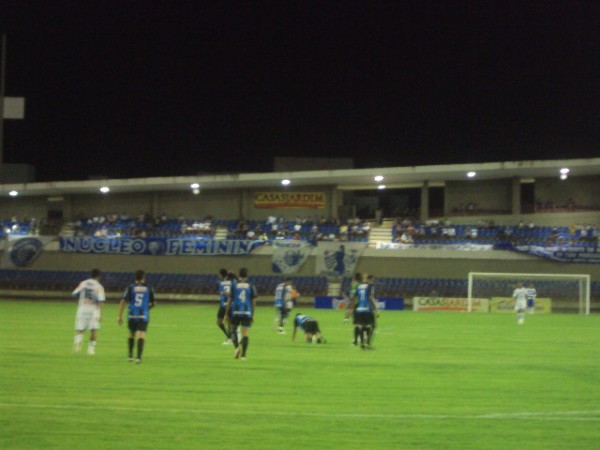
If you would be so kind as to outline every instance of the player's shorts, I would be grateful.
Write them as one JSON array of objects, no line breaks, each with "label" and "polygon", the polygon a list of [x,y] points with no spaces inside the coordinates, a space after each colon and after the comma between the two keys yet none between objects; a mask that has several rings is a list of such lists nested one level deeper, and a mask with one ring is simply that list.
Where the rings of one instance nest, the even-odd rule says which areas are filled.
[{"label": "player's shorts", "polygon": [[527,305],[526,300],[524,299],[520,300],[516,300],[514,310],[516,311],[521,310],[525,310]]},{"label": "player's shorts", "polygon": [[138,319],[129,319],[128,323],[128,327],[131,333],[140,332],[145,332],[147,331],[148,323],[147,321],[143,321]]},{"label": "player's shorts", "polygon": [[373,312],[359,312],[355,313],[355,325],[364,326],[374,326],[375,322],[375,317]]},{"label": "player's shorts", "polygon": [[528,299],[527,302],[527,307],[529,308],[533,308],[535,305],[535,300],[533,299]]},{"label": "player's shorts", "polygon": [[305,320],[302,325],[302,327],[305,333],[316,334],[316,333],[320,333],[320,328],[319,330],[318,322],[315,320]]},{"label": "player's shorts", "polygon": [[240,326],[244,328],[250,328],[252,325],[252,318],[245,316],[235,316],[231,317],[231,324],[234,329]]},{"label": "player's shorts", "polygon": [[95,330],[100,329],[100,324],[99,315],[95,312],[78,312],[76,317],[75,324],[75,331]]},{"label": "player's shorts", "polygon": [[220,305],[217,313],[217,317],[219,320],[223,320],[225,316],[226,308],[226,306],[222,305]]}]

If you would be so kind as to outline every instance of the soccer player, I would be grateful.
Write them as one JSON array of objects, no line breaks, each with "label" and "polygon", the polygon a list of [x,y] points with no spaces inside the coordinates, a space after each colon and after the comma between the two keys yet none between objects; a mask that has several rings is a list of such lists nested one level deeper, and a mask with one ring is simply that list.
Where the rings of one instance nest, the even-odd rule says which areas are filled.
[{"label": "soccer player", "polygon": [[287,277],[279,284],[278,284],[275,290],[275,297],[274,304],[277,313],[278,333],[281,334],[285,334],[283,327],[291,309],[293,308],[291,279]]},{"label": "soccer player", "polygon": [[296,335],[298,327],[304,331],[305,337],[307,343],[312,343],[314,342],[318,344],[325,343],[325,339],[321,335],[319,326],[317,321],[309,316],[298,313],[295,317],[294,322],[294,326],[292,338],[294,342]]},{"label": "soccer player", "polygon": [[[230,322],[230,329],[235,349],[234,358],[245,360],[249,343],[249,330],[252,324],[254,312],[256,308],[256,302],[257,292],[255,286],[247,280],[248,274],[246,267],[239,270],[239,280],[234,284],[232,294],[227,303],[225,314],[225,320]],[[242,339],[240,344],[237,333],[239,327]]]},{"label": "soccer player", "polygon": [[534,314],[535,308],[535,301],[537,294],[535,287],[533,284],[529,284],[526,295],[528,312],[530,314]]},{"label": "soccer player", "polygon": [[[362,274],[357,272],[354,276],[349,289],[345,294],[346,298],[346,304],[343,323],[347,324],[349,321],[350,314],[353,313],[352,305],[356,290],[356,287],[362,282],[363,278]],[[355,337],[353,344],[357,345],[358,334]]]},{"label": "soccer player", "polygon": [[371,347],[371,341],[375,324],[375,316],[379,317],[374,295],[374,286],[365,280],[356,286],[355,297],[353,302],[355,334],[355,340],[357,335],[360,337],[361,347],[363,350]]},{"label": "soccer player", "polygon": [[79,298],[78,306],[75,323],[74,352],[80,352],[85,330],[90,330],[90,338],[87,351],[88,355],[94,355],[95,351],[97,336],[97,331],[100,327],[102,307],[105,301],[105,292],[103,287],[100,283],[101,273],[100,269],[92,269],[90,278],[81,282],[73,292],[72,295]]},{"label": "soccer player", "polygon": [[516,288],[513,292],[512,296],[515,301],[515,305],[514,309],[517,315],[517,323],[520,325],[524,323],[525,312],[527,305],[527,289],[523,287],[523,283],[518,283]]},{"label": "soccer player", "polygon": [[146,282],[144,270],[137,270],[134,275],[135,282],[130,284],[123,294],[120,302],[117,321],[120,326],[123,322],[122,316],[126,305],[128,304],[128,326],[129,330],[128,345],[128,361],[133,361],[133,355],[135,344],[137,338],[137,356],[135,360],[136,365],[142,363],[142,356],[144,348],[145,338],[149,322],[149,310],[155,306],[155,297],[153,289]]},{"label": "soccer player", "polygon": [[217,315],[217,325],[223,332],[227,338],[223,345],[227,345],[232,343],[229,331],[225,326],[224,321],[226,305],[232,290],[232,280],[229,276],[227,269],[223,268],[219,270],[219,281],[216,283],[220,298],[220,304]]}]

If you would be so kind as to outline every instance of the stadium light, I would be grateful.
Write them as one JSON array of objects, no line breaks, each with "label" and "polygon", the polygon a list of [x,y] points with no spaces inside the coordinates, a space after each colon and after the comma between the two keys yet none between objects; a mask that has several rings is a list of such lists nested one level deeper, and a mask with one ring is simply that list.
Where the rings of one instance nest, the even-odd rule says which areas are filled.
[{"label": "stadium light", "polygon": [[191,189],[198,189],[200,188],[200,184],[198,183],[193,183],[190,185]]},{"label": "stadium light", "polygon": [[9,192],[9,196],[14,197],[18,196],[18,191],[14,190],[13,190]]},{"label": "stadium light", "polygon": [[476,176],[476,172],[474,171],[470,171],[467,173],[467,177],[472,178],[474,178]]},{"label": "stadium light", "polygon": [[288,179],[283,179],[281,182],[282,185],[287,186],[291,184],[291,181]]},{"label": "stadium light", "polygon": [[567,173],[561,173],[560,178],[562,180],[566,180],[568,177]]},{"label": "stadium light", "polygon": [[377,189],[382,190],[383,190],[387,187],[386,186],[382,184],[378,186]]},{"label": "stadium light", "polygon": [[99,189],[101,193],[105,194],[109,192],[110,192],[110,188],[108,186],[104,186]]},{"label": "stadium light", "polygon": [[560,171],[560,173],[565,175],[569,173],[570,171],[570,169],[566,168],[561,168]]},{"label": "stadium light", "polygon": [[192,189],[192,192],[194,195],[198,195],[200,193],[200,189],[199,188],[196,188]]},{"label": "stadium light", "polygon": [[380,175],[378,175],[374,177],[374,181],[379,182],[383,181],[384,177]]}]

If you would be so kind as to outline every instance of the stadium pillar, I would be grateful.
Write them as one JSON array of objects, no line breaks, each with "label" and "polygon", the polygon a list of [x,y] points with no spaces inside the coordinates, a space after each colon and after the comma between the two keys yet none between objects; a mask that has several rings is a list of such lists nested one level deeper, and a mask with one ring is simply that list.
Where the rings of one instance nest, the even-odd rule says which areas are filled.
[{"label": "stadium pillar", "polygon": [[249,189],[242,189],[240,192],[240,219],[249,220],[250,204],[252,200]]},{"label": "stadium pillar", "polygon": [[514,215],[521,215],[521,181],[519,177],[512,177],[512,198],[511,213]]},{"label": "stadium pillar", "polygon": [[150,213],[153,218],[158,217],[160,208],[159,199],[158,193],[154,192],[152,194],[151,202],[151,206]]},{"label": "stadium pillar", "polygon": [[4,142],[3,134],[4,128],[4,103],[5,83],[6,43],[6,35],[2,34],[1,38],[0,53],[0,183],[4,182],[1,177],[2,177],[2,172],[1,168],[4,162],[3,158]]},{"label": "stadium pillar", "polygon": [[429,217],[429,181],[425,180],[421,188],[420,214],[420,221],[423,222],[427,221]]},{"label": "stadium pillar", "polygon": [[340,205],[340,193],[337,186],[332,187],[330,192],[329,211],[329,218],[336,219],[338,218],[338,209]]}]

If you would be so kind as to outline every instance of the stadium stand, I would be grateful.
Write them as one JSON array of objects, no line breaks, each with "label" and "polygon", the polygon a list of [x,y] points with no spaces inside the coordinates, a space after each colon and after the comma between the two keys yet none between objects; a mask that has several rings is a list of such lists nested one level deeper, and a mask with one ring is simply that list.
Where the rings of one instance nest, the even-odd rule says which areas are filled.
[{"label": "stadium stand", "polygon": [[36,219],[30,219],[26,218],[20,219],[15,216],[8,219],[0,219],[0,239],[5,238],[10,235],[24,235],[37,234],[39,228]]},{"label": "stadium stand", "polygon": [[555,226],[536,226],[532,224],[520,224],[513,226],[498,226],[483,222],[467,225],[456,225],[435,221],[427,223],[422,223],[405,220],[397,220],[391,230],[392,242],[423,244],[464,244],[473,243],[495,245],[502,244],[507,242],[518,245],[551,245],[560,244],[564,245],[593,246],[598,244],[598,231],[596,227],[591,225]]},{"label": "stadium stand", "polygon": [[326,240],[330,241],[337,240],[353,242],[367,242],[371,226],[369,222],[351,219],[343,224],[338,221],[324,219],[300,218],[293,220],[287,220],[280,218],[274,220],[258,221],[218,220],[211,217],[200,219],[186,219],[182,217],[175,219],[170,219],[165,216],[154,219],[146,215],[131,220],[128,215],[107,214],[90,218],[80,218],[73,224],[74,236],[117,237],[176,237],[202,239],[214,239],[218,226],[227,228],[226,238],[231,239],[258,239],[265,240],[288,239],[319,241]]},{"label": "stadium stand", "polygon": [[[89,275],[89,271],[49,271],[1,269],[0,274],[0,289],[29,290],[70,291],[74,289],[80,281]],[[216,294],[217,274],[155,274],[149,273],[147,277],[148,282],[160,293],[209,295]],[[302,295],[309,296],[326,295],[328,282],[326,277],[313,276],[309,277],[292,277],[292,283]],[[125,289],[128,284],[132,282],[131,273],[119,272],[104,272],[102,276],[102,283],[107,292],[119,292]],[[267,297],[272,296],[276,286],[282,281],[283,276],[250,276],[251,281],[256,285],[259,295]]]}]

